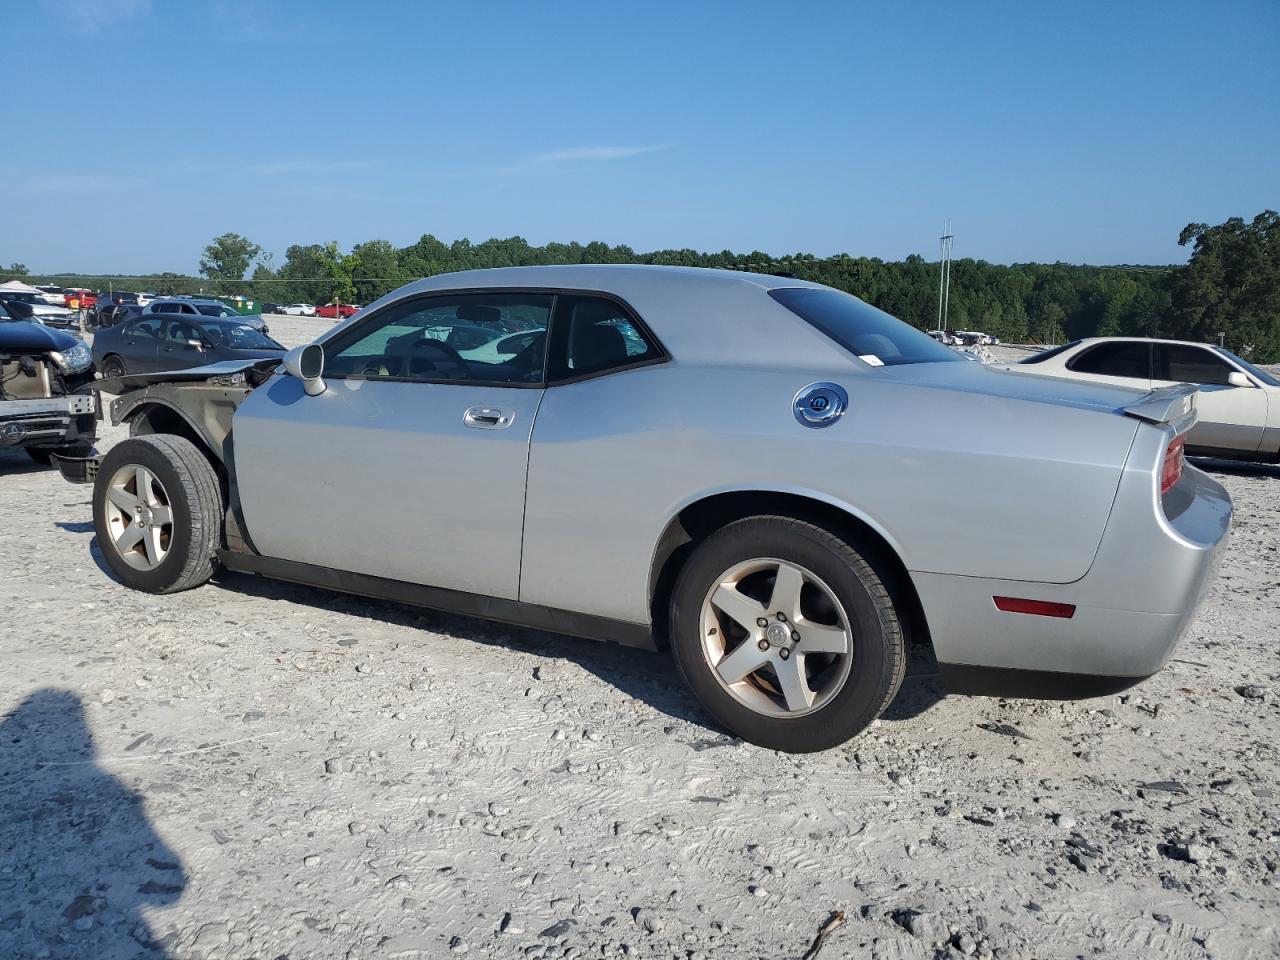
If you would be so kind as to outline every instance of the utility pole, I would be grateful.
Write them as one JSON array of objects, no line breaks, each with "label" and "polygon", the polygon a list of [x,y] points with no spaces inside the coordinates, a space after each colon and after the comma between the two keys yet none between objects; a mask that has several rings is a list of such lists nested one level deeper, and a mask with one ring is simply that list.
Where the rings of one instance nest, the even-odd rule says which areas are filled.
[{"label": "utility pole", "polygon": [[950,265],[953,236],[951,232],[951,221],[948,217],[944,222],[943,234],[940,238],[940,270],[938,304],[938,329],[945,332],[948,318],[949,296]]}]

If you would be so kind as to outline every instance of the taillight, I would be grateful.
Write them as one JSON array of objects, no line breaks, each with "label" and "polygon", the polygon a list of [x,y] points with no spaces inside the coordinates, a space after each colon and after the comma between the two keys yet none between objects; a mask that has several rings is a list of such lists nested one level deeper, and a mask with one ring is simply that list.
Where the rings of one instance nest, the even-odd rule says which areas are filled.
[{"label": "taillight", "polygon": [[1165,453],[1161,474],[1161,495],[1166,494],[1179,480],[1183,472],[1185,443],[1183,437],[1176,437],[1168,446]]}]

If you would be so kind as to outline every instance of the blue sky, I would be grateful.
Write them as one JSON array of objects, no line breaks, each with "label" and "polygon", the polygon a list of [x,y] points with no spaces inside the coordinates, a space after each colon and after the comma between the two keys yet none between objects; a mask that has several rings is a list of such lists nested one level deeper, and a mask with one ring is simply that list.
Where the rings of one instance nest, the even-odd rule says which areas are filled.
[{"label": "blue sky", "polygon": [[644,250],[663,247],[935,257],[942,218],[954,218],[955,254],[1005,262],[1166,263],[1186,259],[1175,239],[1183,226],[1280,207],[1280,4],[1273,0],[1202,3],[875,3],[456,3],[301,0],[31,0],[6,10],[9,123],[32,134],[10,138],[0,166],[7,202],[0,257],[42,271],[194,271],[204,243],[225,230],[241,232],[282,258],[289,243],[386,239],[403,246],[428,231],[445,240],[520,235],[533,242],[599,239]]}]

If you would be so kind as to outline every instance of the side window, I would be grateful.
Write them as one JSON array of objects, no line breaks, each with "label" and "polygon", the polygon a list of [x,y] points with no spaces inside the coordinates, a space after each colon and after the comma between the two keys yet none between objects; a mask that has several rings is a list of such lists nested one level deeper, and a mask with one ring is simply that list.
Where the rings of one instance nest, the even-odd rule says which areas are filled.
[{"label": "side window", "polygon": [[149,318],[147,319],[141,319],[130,324],[124,331],[125,335],[153,339],[158,338],[159,320]]},{"label": "side window", "polygon": [[1226,385],[1232,368],[1222,360],[1206,350],[1192,345],[1157,344],[1155,348],[1156,379],[1207,385]]},{"label": "side window", "polygon": [[[546,335],[553,298],[551,294],[494,292],[489,294],[445,295],[404,301],[379,311],[341,338],[326,345],[325,376],[428,381],[467,381],[488,383],[535,384],[543,383]],[[516,330],[532,335],[517,351],[507,351],[496,347]]]},{"label": "side window", "polygon": [[638,325],[620,303],[600,297],[563,294],[558,300],[551,380],[571,379],[660,359],[662,355],[658,347]]},{"label": "side window", "polygon": [[1100,344],[1085,351],[1067,363],[1067,368],[1075,372],[1150,380],[1150,344],[1145,341],[1120,341]]},{"label": "side window", "polygon": [[169,320],[167,324],[167,339],[172,342],[184,344],[191,340],[197,340],[201,338],[188,322],[181,320]]}]

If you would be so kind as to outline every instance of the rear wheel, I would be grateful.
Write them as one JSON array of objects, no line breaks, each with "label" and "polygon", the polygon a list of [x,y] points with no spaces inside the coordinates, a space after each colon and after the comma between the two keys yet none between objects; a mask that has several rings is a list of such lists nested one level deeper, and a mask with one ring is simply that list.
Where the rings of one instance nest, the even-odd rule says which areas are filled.
[{"label": "rear wheel", "polygon": [[810,752],[837,746],[865,728],[888,706],[901,683],[906,663],[900,620],[884,584],[867,559],[851,545],[819,526],[792,518],[764,516],[735,521],[703,541],[686,564],[675,586],[671,628],[673,652],[681,673],[707,711],[729,730],[760,746],[791,752]]},{"label": "rear wheel", "polygon": [[220,544],[223,509],[219,479],[205,456],[187,438],[165,434],[132,437],[114,446],[101,461],[94,489],[94,521],[98,545],[110,570],[127,586],[150,593],[170,593],[197,586],[208,580],[216,568],[216,551]]},{"label": "rear wheel", "polygon": [[104,360],[101,370],[103,378],[111,378],[125,376],[127,371],[123,359],[117,355],[108,355]]}]

